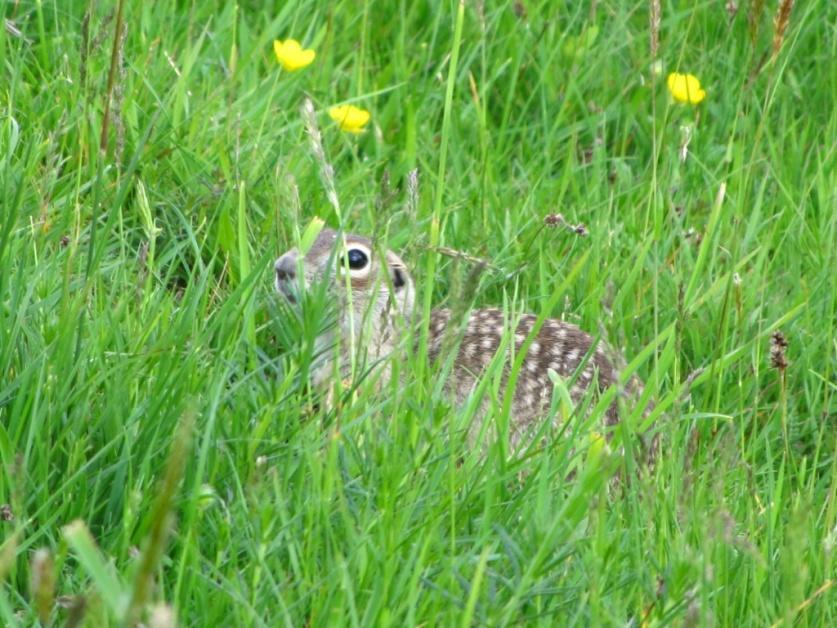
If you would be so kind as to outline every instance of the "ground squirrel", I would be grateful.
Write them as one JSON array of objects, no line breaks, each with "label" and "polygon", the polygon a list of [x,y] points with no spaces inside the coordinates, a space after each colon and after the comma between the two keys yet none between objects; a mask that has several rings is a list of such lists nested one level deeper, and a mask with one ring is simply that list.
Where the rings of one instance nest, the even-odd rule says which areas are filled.
[{"label": "ground squirrel", "polygon": [[[297,303],[301,292],[315,285],[323,286],[336,310],[337,325],[317,338],[317,352],[333,358],[337,347],[340,368],[346,369],[355,346],[356,365],[383,370],[381,380],[388,381],[390,360],[386,358],[403,346],[402,340],[410,336],[409,327],[417,323],[415,309],[415,286],[405,263],[390,250],[380,257],[370,238],[345,233],[345,244],[337,231],[324,228],[303,257],[295,248],[280,256],[274,264],[276,290],[293,303]],[[593,348],[594,338],[576,326],[560,320],[546,319],[524,358],[513,394],[509,427],[509,440],[513,449],[525,441],[526,435],[538,427],[549,408],[554,386],[547,371],[551,370],[566,380],[573,403],[581,400],[593,385],[597,394],[615,383],[618,375],[601,342]],[[501,309],[472,310],[461,323],[459,346],[445,387],[459,403],[468,398],[481,374],[494,357],[509,326],[508,318]],[[449,309],[438,309],[431,312],[428,333],[428,356],[432,363],[439,357],[453,314]],[[514,336],[515,350],[519,349],[536,323],[537,316],[525,315],[519,318]],[[334,371],[334,359],[324,359],[312,374],[314,387],[326,382]],[[624,387],[629,403],[639,398],[643,386],[637,377]],[[619,422],[619,405],[614,401],[606,412],[605,422],[608,427]],[[643,442],[644,456],[653,460],[657,446],[656,437]],[[505,389],[511,360],[506,359],[501,390]],[[484,415],[491,400],[485,399],[478,415]],[[475,421],[473,435],[479,432],[479,421]]]}]

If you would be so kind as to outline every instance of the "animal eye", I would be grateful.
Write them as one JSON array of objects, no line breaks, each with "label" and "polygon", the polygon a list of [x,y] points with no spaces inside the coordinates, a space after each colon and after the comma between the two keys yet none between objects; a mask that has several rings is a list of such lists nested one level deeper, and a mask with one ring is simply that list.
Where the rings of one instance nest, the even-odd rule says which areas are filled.
[{"label": "animal eye", "polygon": [[361,250],[357,249],[349,249],[346,259],[346,263],[350,269],[356,270],[363,269],[367,265],[369,260],[367,254]]},{"label": "animal eye", "polygon": [[396,290],[404,286],[406,282],[402,270],[395,267],[393,275],[393,285]]}]

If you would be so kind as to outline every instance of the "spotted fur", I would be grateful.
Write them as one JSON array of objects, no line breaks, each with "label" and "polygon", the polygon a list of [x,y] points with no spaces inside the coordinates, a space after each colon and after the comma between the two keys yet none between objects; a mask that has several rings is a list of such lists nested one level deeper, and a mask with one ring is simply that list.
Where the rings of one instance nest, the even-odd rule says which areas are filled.
[{"label": "spotted fur", "polygon": [[[349,234],[344,236],[347,250],[356,245],[371,255],[368,271],[350,276],[351,300],[345,297],[346,278],[339,264],[343,249],[342,239],[336,231],[324,230],[301,261],[295,249],[281,256],[275,264],[277,290],[292,296],[291,283],[304,290],[316,281],[327,281],[344,311],[338,318],[342,329],[339,352],[345,365],[352,350],[346,343],[347,336],[355,339],[355,351],[362,350],[366,364],[382,364],[384,381],[389,377],[388,360],[382,360],[399,347],[398,340],[404,337],[407,326],[414,324],[415,287],[404,262],[394,253],[387,251],[383,265],[377,258],[373,244],[368,238]],[[595,394],[617,383],[618,374],[603,345],[576,326],[559,320],[547,319],[543,323],[523,360],[511,401],[510,441],[514,448],[526,441],[528,435],[537,430],[551,403],[553,386],[549,376],[550,369],[566,380],[573,403],[580,403],[593,385]],[[429,359],[434,362],[444,358],[446,343],[457,349],[447,387],[459,403],[467,399],[502,345],[511,322],[501,309],[488,308],[472,311],[464,321],[453,323],[451,310],[439,309],[432,311],[429,322]],[[536,324],[537,316],[523,315],[518,321],[512,337],[515,356]],[[642,392],[642,382],[634,376],[625,389],[629,399],[637,400]],[[619,408],[615,400],[605,414],[606,427],[619,422]],[[506,390],[511,362],[511,352],[503,365],[501,389]],[[314,374],[315,385],[328,377],[327,365]],[[657,439],[648,442],[648,459],[656,455]],[[491,399],[483,399],[478,418],[484,417]],[[480,433],[481,421],[477,420],[471,430],[472,436]],[[322,345],[336,344],[332,335],[322,339]],[[302,277],[296,277],[295,268],[302,268]],[[347,310],[350,301],[352,316]]]}]

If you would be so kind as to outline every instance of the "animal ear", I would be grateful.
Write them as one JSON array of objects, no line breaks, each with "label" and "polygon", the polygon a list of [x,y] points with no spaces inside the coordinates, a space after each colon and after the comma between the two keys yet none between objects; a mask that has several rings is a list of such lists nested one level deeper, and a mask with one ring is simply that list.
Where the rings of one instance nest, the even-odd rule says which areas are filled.
[{"label": "animal ear", "polygon": [[404,271],[401,268],[395,267],[393,268],[392,277],[393,287],[397,290],[403,287],[406,283],[406,279]]}]

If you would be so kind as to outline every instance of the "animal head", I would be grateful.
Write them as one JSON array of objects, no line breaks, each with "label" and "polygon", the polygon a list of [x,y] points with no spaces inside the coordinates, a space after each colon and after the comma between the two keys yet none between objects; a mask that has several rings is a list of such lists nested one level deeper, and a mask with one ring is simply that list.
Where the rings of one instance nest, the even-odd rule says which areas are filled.
[{"label": "animal head", "polygon": [[343,234],[330,229],[323,229],[307,252],[301,254],[295,247],[278,258],[274,265],[276,289],[292,303],[299,303],[301,292],[313,292],[315,288],[322,288],[338,309],[338,324],[342,331],[344,348],[348,338],[366,349],[368,355],[381,356],[388,352],[399,336],[395,333],[403,322],[409,323],[412,318],[415,299],[415,287],[403,261],[391,251],[381,253],[368,238],[351,234]]}]

